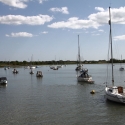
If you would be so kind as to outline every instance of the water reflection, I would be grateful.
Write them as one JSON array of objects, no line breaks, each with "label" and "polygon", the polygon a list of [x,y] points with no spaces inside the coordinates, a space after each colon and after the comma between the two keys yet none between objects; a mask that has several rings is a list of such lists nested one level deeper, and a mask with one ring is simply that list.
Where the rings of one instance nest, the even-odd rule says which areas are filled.
[{"label": "water reflection", "polygon": [[[65,68],[59,69],[58,71],[50,70],[48,66],[43,66],[38,69],[43,72],[43,78],[38,77],[37,79],[36,74],[37,70],[35,70],[33,75],[29,74],[30,70],[22,68],[18,68],[19,72],[19,75],[14,75],[11,70],[4,71],[3,68],[0,68],[0,76],[6,76],[8,79],[8,86],[4,88],[0,88],[0,97],[1,101],[0,106],[0,125],[9,124],[17,125],[26,124],[32,124],[53,125],[57,124],[62,125],[66,125],[73,124],[71,125],[80,124],[85,124],[87,125],[92,124],[96,124],[100,125],[109,124],[113,123],[113,125],[122,124],[125,116],[124,114],[125,110],[124,105],[119,104],[115,104],[111,102],[105,100],[104,94],[105,83],[104,85],[105,69],[106,65],[93,65],[90,64],[86,66],[89,68],[89,73],[93,76],[94,84],[82,83],[77,82],[75,67],[75,65],[69,65]],[[125,72],[122,72],[120,78],[125,81],[124,78]],[[90,91],[95,90],[95,94],[91,96]],[[118,72],[117,71],[114,73],[118,74]],[[117,75],[116,78],[117,80]]]}]

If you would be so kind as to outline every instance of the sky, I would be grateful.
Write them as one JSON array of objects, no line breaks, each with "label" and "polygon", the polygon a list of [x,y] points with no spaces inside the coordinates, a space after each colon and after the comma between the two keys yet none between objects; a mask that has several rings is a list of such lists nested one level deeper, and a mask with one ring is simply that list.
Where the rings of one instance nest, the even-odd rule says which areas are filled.
[{"label": "sky", "polygon": [[109,28],[110,28],[108,23],[109,19],[109,5],[111,8],[112,34],[113,42],[113,57],[117,59],[125,59],[125,0],[0,0],[0,61],[16,61],[14,60],[23,61],[31,61],[29,60],[38,61],[65,60],[77,60],[78,52],[78,36],[79,34],[79,39],[81,60],[107,60],[108,49],[109,43]]}]

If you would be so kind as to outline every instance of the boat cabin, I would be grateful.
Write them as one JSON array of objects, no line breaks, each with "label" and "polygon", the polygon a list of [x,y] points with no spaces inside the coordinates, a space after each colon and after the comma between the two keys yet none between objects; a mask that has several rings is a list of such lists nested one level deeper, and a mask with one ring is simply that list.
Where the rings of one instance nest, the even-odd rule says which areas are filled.
[{"label": "boat cabin", "polygon": [[89,78],[87,77],[89,77],[88,73],[88,69],[83,69],[81,72],[80,78],[81,77]]}]

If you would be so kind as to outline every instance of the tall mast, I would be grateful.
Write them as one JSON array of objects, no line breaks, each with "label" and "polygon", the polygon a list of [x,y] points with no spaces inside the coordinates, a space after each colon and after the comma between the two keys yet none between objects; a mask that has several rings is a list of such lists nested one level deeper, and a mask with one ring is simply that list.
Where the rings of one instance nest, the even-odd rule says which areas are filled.
[{"label": "tall mast", "polygon": [[109,19],[110,31],[110,36],[111,48],[111,57],[112,69],[112,85],[114,85],[114,79],[113,66],[113,56],[112,43],[112,38],[111,25],[111,19],[110,6],[109,9]]},{"label": "tall mast", "polygon": [[80,57],[80,52],[79,39],[79,34],[78,36],[78,56],[79,64],[80,66],[80,60],[81,62]]},{"label": "tall mast", "polygon": [[122,54],[121,56],[121,67],[122,65]]}]

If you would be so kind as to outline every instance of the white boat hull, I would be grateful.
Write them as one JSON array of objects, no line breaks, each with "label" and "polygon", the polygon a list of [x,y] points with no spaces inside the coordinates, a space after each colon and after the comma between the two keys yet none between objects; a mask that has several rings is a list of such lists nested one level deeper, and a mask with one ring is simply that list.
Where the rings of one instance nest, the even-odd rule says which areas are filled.
[{"label": "white boat hull", "polygon": [[31,67],[28,66],[26,67],[25,68],[25,69],[29,69]]},{"label": "white boat hull", "polygon": [[118,94],[117,91],[112,93],[113,92],[109,92],[109,87],[106,87],[105,90],[106,95],[105,96],[107,100],[108,98],[108,100],[120,103],[125,103],[125,93],[121,94]]},{"label": "white boat hull", "polygon": [[35,69],[37,67],[30,67],[30,69]]},{"label": "white boat hull", "polygon": [[93,82],[92,79],[92,77],[84,78],[86,77],[77,77],[77,81],[80,82]]},{"label": "white boat hull", "polygon": [[58,70],[58,67],[56,65],[54,68],[53,66],[53,70]]},{"label": "white boat hull", "polygon": [[58,65],[57,68],[62,68],[64,66],[62,65]]},{"label": "white boat hull", "polygon": [[0,80],[0,84],[7,84],[7,81],[5,80],[1,81]]}]

